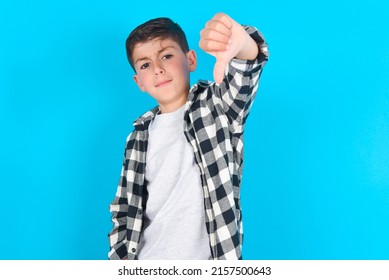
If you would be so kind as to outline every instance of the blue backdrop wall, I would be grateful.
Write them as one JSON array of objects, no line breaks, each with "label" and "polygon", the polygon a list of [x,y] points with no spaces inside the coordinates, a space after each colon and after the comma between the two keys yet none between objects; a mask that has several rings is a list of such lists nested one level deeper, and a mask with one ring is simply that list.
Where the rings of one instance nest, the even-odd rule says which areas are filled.
[{"label": "blue backdrop wall", "polygon": [[180,23],[186,32],[191,46],[198,54],[199,66],[191,80],[212,79],[213,58],[198,48],[199,33],[206,21],[219,11],[225,12],[242,24],[254,25],[263,32],[269,44],[271,58],[263,73],[258,95],[247,123],[242,198],[245,235],[243,254],[246,259],[389,259],[389,69],[388,2],[375,0],[277,1],[197,1],[185,4],[180,1],[47,1],[19,1],[0,2],[0,189],[0,259],[106,259],[108,248],[107,234],[111,227],[108,206],[114,196],[119,177],[126,136],[132,129],[132,121],[156,103],[147,95],[140,92],[131,78],[133,73],[126,60],[124,42],[131,29],[143,22],[154,17],[167,16]]}]

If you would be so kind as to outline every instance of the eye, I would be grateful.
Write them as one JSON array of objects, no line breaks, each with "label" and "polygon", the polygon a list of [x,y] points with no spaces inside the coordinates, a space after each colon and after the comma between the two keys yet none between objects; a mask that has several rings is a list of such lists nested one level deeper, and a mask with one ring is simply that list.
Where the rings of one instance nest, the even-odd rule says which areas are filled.
[{"label": "eye", "polygon": [[172,58],[174,56],[171,54],[167,54],[163,56],[162,59],[164,59],[164,60]]},{"label": "eye", "polygon": [[149,67],[150,63],[145,63],[141,65],[140,68],[141,69],[147,69],[145,68]]}]

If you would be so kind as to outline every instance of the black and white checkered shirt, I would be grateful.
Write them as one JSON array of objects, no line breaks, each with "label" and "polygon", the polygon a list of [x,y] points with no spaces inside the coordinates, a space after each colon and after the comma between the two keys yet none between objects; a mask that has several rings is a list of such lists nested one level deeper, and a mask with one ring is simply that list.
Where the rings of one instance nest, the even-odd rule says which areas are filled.
[{"label": "black and white checkered shirt", "polygon": [[[187,140],[193,148],[195,160],[199,167],[204,197],[204,205],[206,225],[213,259],[224,259],[233,260],[242,258],[241,251],[243,235],[240,202],[240,186],[242,175],[243,153],[243,134],[245,122],[257,91],[260,76],[263,68],[268,58],[267,46],[261,33],[253,27],[244,26],[246,30],[257,43],[260,50],[257,59],[249,61],[245,60],[233,59],[226,68],[224,80],[220,85],[206,81],[198,81],[190,90],[185,108],[183,130]],[[151,121],[159,111],[158,107],[147,112],[134,122],[134,131],[128,136],[121,176],[115,199],[109,207],[112,214],[113,228],[109,234],[110,250],[108,259],[137,259],[137,251],[143,224],[143,217],[148,195],[145,177],[146,154],[148,142],[148,128]]]}]

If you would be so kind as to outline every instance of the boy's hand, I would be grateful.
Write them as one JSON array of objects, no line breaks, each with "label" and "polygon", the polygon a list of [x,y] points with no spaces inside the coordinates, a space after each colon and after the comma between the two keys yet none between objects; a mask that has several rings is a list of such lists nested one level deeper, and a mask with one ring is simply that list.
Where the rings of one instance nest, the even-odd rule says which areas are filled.
[{"label": "boy's hand", "polygon": [[214,68],[214,78],[216,83],[220,84],[223,80],[225,67],[233,57],[241,59],[255,59],[258,54],[258,48],[255,42],[246,32],[243,27],[227,15],[222,13],[217,13],[211,20],[207,22],[204,29],[200,33],[200,39],[199,46],[206,52],[216,57],[216,62]]}]

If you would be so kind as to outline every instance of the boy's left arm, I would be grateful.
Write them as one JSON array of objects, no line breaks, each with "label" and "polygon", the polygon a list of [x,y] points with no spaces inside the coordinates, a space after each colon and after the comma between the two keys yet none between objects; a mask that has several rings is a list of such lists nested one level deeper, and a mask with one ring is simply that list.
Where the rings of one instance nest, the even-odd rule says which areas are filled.
[{"label": "boy's left arm", "polygon": [[225,14],[219,13],[214,16],[200,33],[201,37],[199,45],[204,51],[216,57],[214,72],[214,78],[216,83],[215,92],[222,99],[224,111],[228,114],[234,124],[242,125],[245,121],[257,89],[260,75],[264,66],[268,59],[268,54],[267,45],[261,33],[253,27],[242,26]]}]

